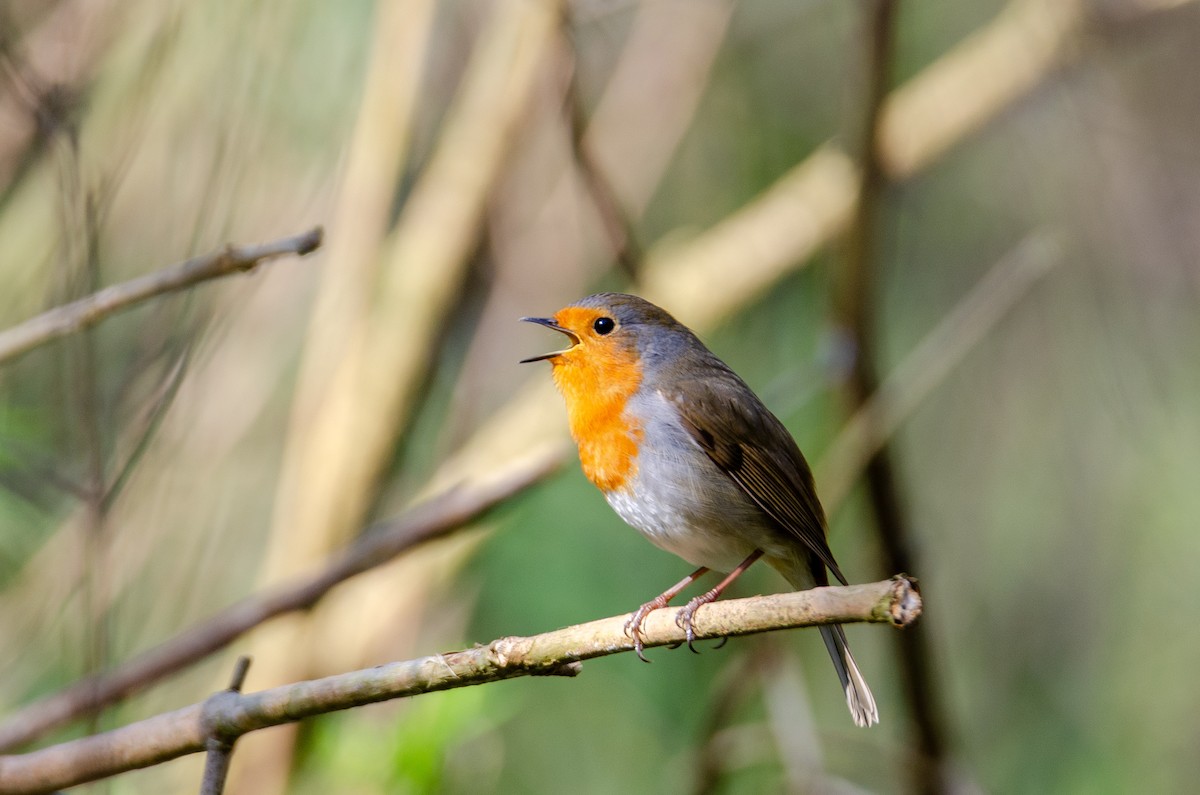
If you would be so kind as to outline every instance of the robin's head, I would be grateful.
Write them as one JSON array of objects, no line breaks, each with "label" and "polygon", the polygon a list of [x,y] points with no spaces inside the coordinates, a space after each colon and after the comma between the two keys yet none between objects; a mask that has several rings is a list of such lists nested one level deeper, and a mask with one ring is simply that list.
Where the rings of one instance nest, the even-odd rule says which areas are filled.
[{"label": "robin's head", "polygon": [[649,363],[691,334],[663,310],[636,296],[611,293],[594,294],[562,309],[549,318],[522,318],[563,333],[570,342],[564,349],[522,360],[526,362],[549,360],[553,366],[554,380],[565,400],[572,434],[578,444],[584,473],[605,492],[619,488],[633,472],[641,430],[639,421],[625,412],[627,403],[645,383]]},{"label": "robin's head", "polygon": [[557,372],[561,366],[578,365],[606,368],[636,363],[647,350],[648,344],[658,338],[674,336],[671,332],[689,334],[670,314],[655,305],[636,296],[617,293],[598,293],[587,297],[560,310],[549,318],[527,317],[522,320],[543,325],[564,334],[571,342],[566,348],[526,359],[522,363],[550,360]]}]

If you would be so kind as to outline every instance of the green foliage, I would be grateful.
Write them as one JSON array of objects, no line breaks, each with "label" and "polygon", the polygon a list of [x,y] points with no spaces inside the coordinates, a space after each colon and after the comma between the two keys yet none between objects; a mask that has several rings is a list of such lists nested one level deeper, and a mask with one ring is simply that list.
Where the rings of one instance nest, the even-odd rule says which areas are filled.
[{"label": "green foliage", "polygon": [[298,777],[302,793],[363,790],[415,795],[448,792],[470,792],[495,777],[500,760],[496,737],[516,707],[512,694],[500,687],[472,687],[431,694],[399,704],[370,708],[365,715],[337,714],[313,720],[306,743],[307,751]]}]

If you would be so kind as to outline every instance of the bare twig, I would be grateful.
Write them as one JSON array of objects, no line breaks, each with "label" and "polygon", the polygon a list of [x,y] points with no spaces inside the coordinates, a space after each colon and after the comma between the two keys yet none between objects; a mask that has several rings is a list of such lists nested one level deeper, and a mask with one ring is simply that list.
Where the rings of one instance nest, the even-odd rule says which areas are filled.
[{"label": "bare twig", "polygon": [[[201,788],[201,795],[221,795],[224,789],[235,740],[217,736],[215,733],[206,740],[207,753]],[[237,660],[229,689],[225,692],[240,693],[252,659],[247,656],[241,656]]]},{"label": "bare twig", "polygon": [[254,269],[264,261],[286,255],[306,255],[320,246],[323,231],[318,227],[300,235],[253,246],[229,246],[221,251],[194,258],[147,275],[105,288],[91,295],[53,309],[0,333],[0,364],[13,359],[37,347],[82,329],[91,327],[106,318],[156,296],[190,287],[204,281]]},{"label": "bare twig", "polygon": [[221,649],[247,631],[278,615],[311,607],[333,587],[354,576],[382,564],[413,547],[454,530],[550,473],[561,460],[555,456],[542,456],[511,469],[506,476],[475,489],[453,489],[366,535],[340,558],[320,572],[246,598],[109,673],[78,682],[9,716],[0,726],[0,749],[10,749],[26,744],[53,729],[135,693]]},{"label": "bare twig", "polygon": [[[623,629],[628,616],[620,615],[530,637],[505,637],[475,648],[379,666],[243,695],[226,689],[203,702],[101,734],[17,756],[0,757],[0,789],[13,795],[71,786],[204,750],[212,738],[231,744],[242,734],[320,714],[386,700],[530,675],[578,673],[578,662],[632,650],[632,642]],[[832,623],[881,622],[900,627],[912,625],[923,607],[914,581],[902,575],[881,582],[801,591],[706,604],[697,614],[696,635],[700,638],[718,638]],[[682,643],[685,635],[675,621],[675,609],[654,610],[647,618],[643,635],[647,647]]]}]

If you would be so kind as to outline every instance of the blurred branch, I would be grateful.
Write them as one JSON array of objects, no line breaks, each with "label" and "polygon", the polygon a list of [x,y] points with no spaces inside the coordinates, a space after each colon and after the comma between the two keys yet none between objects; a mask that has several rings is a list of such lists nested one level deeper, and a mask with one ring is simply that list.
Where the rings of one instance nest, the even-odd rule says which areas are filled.
[{"label": "blurred branch", "polygon": [[[260,582],[271,583],[320,563],[361,527],[376,505],[387,468],[394,462],[398,440],[405,434],[421,388],[435,363],[447,319],[460,301],[486,207],[546,65],[560,13],[561,0],[508,0],[487,4],[486,21],[473,47],[429,160],[415,180],[393,228],[379,244],[373,262],[377,268],[365,294],[365,318],[357,318],[333,361],[306,364],[306,375],[322,379],[294,410]],[[256,673],[269,681],[292,681],[309,676],[318,650],[308,616],[297,617],[253,639]],[[266,793],[283,791],[292,766],[292,734],[284,730],[244,751],[247,763],[238,767],[233,788]],[[323,333],[315,325],[309,335]],[[432,19],[434,3],[425,14]]]},{"label": "blurred branch", "polygon": [[[659,0],[631,4],[631,15],[621,51],[590,114],[582,143],[597,172],[603,175],[616,203],[630,219],[642,218],[689,130],[711,82],[709,77],[723,48],[736,4],[730,0]],[[569,4],[572,26],[578,26],[581,12],[588,13],[577,3]]]},{"label": "blurred branch", "polygon": [[492,507],[544,478],[560,464],[560,457],[541,455],[512,466],[507,473],[473,489],[455,488],[368,532],[339,558],[317,573],[248,597],[134,659],[111,672],[84,680],[7,716],[0,726],[0,749],[11,749],[28,743],[54,729],[137,692],[223,648],[249,630],[277,616],[311,607],[336,585],[388,561],[414,547],[457,530]]},{"label": "blurred branch", "polygon": [[[445,315],[457,300],[488,193],[500,169],[538,76],[557,19],[558,3],[511,1],[495,5],[490,23],[477,44],[431,159],[415,184],[389,237],[380,244],[381,267],[368,295],[369,320],[357,328],[322,379],[320,397],[294,415],[277,498],[275,519],[263,577],[268,581],[320,560],[360,526],[373,501],[418,384],[426,377]],[[258,668],[273,664],[260,654]]]},{"label": "blurred branch", "polygon": [[408,145],[412,135],[436,3],[432,0],[387,0],[375,4],[369,62],[332,221],[326,260],[338,266],[323,269],[304,346],[293,412],[298,425],[307,425],[329,386],[329,379],[362,324],[368,322],[379,265],[379,251],[390,226],[410,155]]},{"label": "blurred branch", "polygon": [[[330,712],[397,698],[532,675],[576,675],[580,661],[632,650],[632,642],[623,630],[628,616],[620,615],[530,637],[507,637],[471,649],[399,662],[246,694],[225,690],[202,702],[104,733],[17,756],[0,757],[0,789],[10,794],[39,792],[78,784],[201,751],[213,740],[229,744],[246,733]],[[914,581],[902,575],[871,584],[822,588],[713,603],[700,609],[695,627],[698,638],[720,638],[833,623],[885,623],[902,628],[914,623],[922,611],[922,602]],[[679,645],[685,635],[675,622],[675,609],[667,608],[649,614],[643,632],[646,646]]]},{"label": "blurred branch", "polygon": [[204,281],[254,269],[264,261],[291,254],[302,256],[310,253],[320,246],[323,231],[319,227],[301,235],[252,246],[228,246],[221,251],[194,258],[147,275],[105,288],[81,299],[55,308],[0,333],[0,364],[13,359],[35,348],[72,333],[95,325],[106,318],[156,296],[188,288]]},{"label": "blurred branch", "polygon": [[78,110],[83,91],[80,87],[88,82],[120,25],[120,15],[112,12],[119,4],[111,0],[57,0],[30,32],[18,31],[8,4],[0,11],[0,122],[0,206],[6,202],[21,178],[38,159],[49,136]]},{"label": "blurred branch", "polygon": [[[84,625],[83,676],[93,676],[108,664],[110,653],[110,632],[109,612],[105,607],[110,586],[110,568],[107,564],[111,543],[104,497],[107,464],[103,429],[107,422],[99,395],[99,376],[95,335],[88,329],[70,338],[66,347],[69,378],[66,413],[75,415],[73,425],[84,462],[84,496],[81,507],[80,542],[83,549],[81,591]],[[60,132],[64,145],[57,148],[63,218],[61,234],[65,283],[75,284],[82,280],[85,291],[95,291],[100,285],[99,247],[99,228],[94,198],[85,188],[78,147],[78,130],[73,121]],[[93,733],[98,729],[99,713],[92,715],[86,731]],[[71,246],[74,238],[78,249]]]},{"label": "blurred branch", "polygon": [[858,409],[826,450],[816,469],[822,500],[831,512],[845,502],[868,462],[966,355],[1042,277],[1061,261],[1061,249],[1056,237],[1040,232],[1027,236],[997,262],[959,303],[892,369],[876,391]]},{"label": "blurred branch", "polygon": [[[1015,0],[993,20],[888,95],[880,111],[878,148],[881,168],[889,179],[899,181],[915,177],[1037,88],[1051,74],[1088,53],[1086,36],[1091,24],[1117,25],[1098,11],[1100,4],[1071,0]],[[817,250],[847,231],[853,216],[859,179],[854,161],[836,145],[828,142],[782,176],[771,187],[720,222],[685,242],[672,241],[651,249],[643,270],[641,295],[666,307],[691,328],[708,329],[767,289],[785,274],[803,266]],[[1128,25],[1196,0],[1131,3],[1119,24]]]},{"label": "blurred branch", "polygon": [[[857,196],[841,267],[834,271],[833,298],[835,318],[852,360],[843,387],[844,396],[853,410],[859,411],[879,389],[876,347],[877,292],[879,251],[878,230],[883,211],[883,196],[889,181],[881,154],[883,142],[883,108],[891,80],[897,0],[873,0],[866,7],[865,53],[866,89]],[[926,634],[920,628],[897,639],[899,671],[915,730],[916,760],[911,772],[911,791],[931,794],[944,792],[943,775],[946,753],[946,720],[930,661],[932,656]],[[882,550],[885,571],[918,571],[914,538],[888,442],[882,437],[873,455],[868,456],[863,472],[870,506]]]},{"label": "blurred branch", "polygon": [[570,75],[564,97],[565,112],[573,158],[609,243],[614,259],[627,278],[633,279],[637,277],[644,254],[637,242],[629,213],[623,207],[611,182],[598,161],[587,137],[588,121],[579,83],[579,60],[566,15],[563,17],[563,38],[568,49],[569,69]]},{"label": "blurred branch", "polygon": [[[1093,16],[1104,4],[1084,0],[1013,0],[992,22],[978,30],[925,69],[917,77],[896,89],[885,101],[879,123],[877,154],[882,171],[896,181],[918,174],[952,148],[982,128],[1004,110],[1038,87],[1049,75],[1084,52],[1083,37]],[[1136,14],[1143,16],[1161,10],[1141,2]]]}]

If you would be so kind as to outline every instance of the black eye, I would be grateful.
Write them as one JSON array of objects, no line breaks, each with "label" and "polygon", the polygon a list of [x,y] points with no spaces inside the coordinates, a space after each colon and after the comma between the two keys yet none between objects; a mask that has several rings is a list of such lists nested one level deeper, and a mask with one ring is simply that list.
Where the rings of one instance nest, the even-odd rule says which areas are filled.
[{"label": "black eye", "polygon": [[593,326],[594,331],[600,335],[606,335],[613,331],[615,327],[615,323],[613,319],[608,317],[600,317],[594,321]]}]

